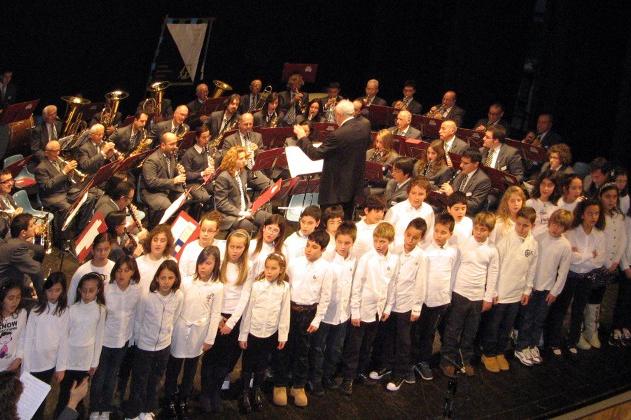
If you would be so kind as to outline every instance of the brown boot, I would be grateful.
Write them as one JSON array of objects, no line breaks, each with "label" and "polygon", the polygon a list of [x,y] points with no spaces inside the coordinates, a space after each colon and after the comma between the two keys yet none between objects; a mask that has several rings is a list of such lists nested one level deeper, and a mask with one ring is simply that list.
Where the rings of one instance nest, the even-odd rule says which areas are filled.
[{"label": "brown boot", "polygon": [[273,390],[273,403],[278,406],[286,406],[287,404],[287,394],[286,387],[274,387]]},{"label": "brown boot", "polygon": [[443,374],[444,375],[449,378],[454,378],[455,376],[455,370],[454,366],[450,365],[445,365],[441,364],[440,367],[441,370]]},{"label": "brown boot", "polygon": [[465,364],[464,369],[465,367],[465,373],[468,377],[472,377],[475,376],[475,370],[473,366],[469,364]]},{"label": "brown boot", "polygon": [[308,400],[304,388],[293,388],[293,386],[290,390],[290,394],[294,399],[294,404],[298,407],[306,407],[308,404]]}]

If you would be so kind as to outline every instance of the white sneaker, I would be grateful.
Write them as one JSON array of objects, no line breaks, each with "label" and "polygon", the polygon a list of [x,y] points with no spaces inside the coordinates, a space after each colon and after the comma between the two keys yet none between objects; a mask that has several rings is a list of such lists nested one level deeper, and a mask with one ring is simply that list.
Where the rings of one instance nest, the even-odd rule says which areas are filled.
[{"label": "white sneaker", "polygon": [[110,420],[110,416],[111,412],[107,411],[106,412],[102,412],[100,416],[99,420]]},{"label": "white sneaker", "polygon": [[100,420],[100,417],[101,413],[99,412],[91,412],[89,416],[89,420]]},{"label": "white sneaker", "polygon": [[539,348],[535,346],[536,347],[531,347],[530,350],[531,359],[534,364],[539,364],[543,362],[542,358],[540,354]]},{"label": "white sneaker", "polygon": [[139,417],[140,419],[141,420],[155,420],[155,416],[153,412],[149,412],[145,413],[140,413]]},{"label": "white sneaker", "polygon": [[137,417],[131,418],[129,418],[125,417],[125,420],[140,420],[140,418],[138,415]]},{"label": "white sneaker", "polygon": [[526,348],[521,351],[516,350],[514,354],[515,356],[523,365],[528,366],[532,366],[533,364],[532,356],[531,356],[529,348]]}]

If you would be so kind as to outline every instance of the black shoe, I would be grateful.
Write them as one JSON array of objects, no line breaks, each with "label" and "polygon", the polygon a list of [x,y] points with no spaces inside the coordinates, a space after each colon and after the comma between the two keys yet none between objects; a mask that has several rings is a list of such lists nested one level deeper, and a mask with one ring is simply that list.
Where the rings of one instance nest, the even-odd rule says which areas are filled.
[{"label": "black shoe", "polygon": [[256,411],[260,411],[263,409],[265,397],[260,387],[255,387],[253,391],[253,404],[254,408]]},{"label": "black shoe", "polygon": [[169,419],[177,419],[178,417],[178,405],[177,405],[175,396],[173,396],[167,400],[164,408],[162,413],[162,418]]},{"label": "black shoe", "polygon": [[242,414],[248,414],[252,412],[252,406],[250,400],[249,392],[248,392],[244,390],[239,399],[240,406]]},{"label": "black shoe", "polygon": [[357,382],[360,383],[368,383],[370,380],[368,376],[364,373],[361,373],[357,375]]},{"label": "black shoe", "polygon": [[190,417],[188,407],[188,403],[187,399],[183,398],[184,399],[179,399],[178,402],[179,420],[190,420]]},{"label": "black shoe", "polygon": [[205,395],[201,395],[199,399],[200,407],[202,412],[206,414],[212,413],[213,411],[211,399],[207,396]]},{"label": "black shoe", "polygon": [[223,408],[221,396],[219,389],[216,392],[212,394],[210,400],[210,404],[212,412],[219,413],[221,413]]},{"label": "black shoe", "polygon": [[321,381],[319,382],[310,382],[310,393],[315,396],[320,397],[325,395],[325,392]]},{"label": "black shoe", "polygon": [[325,389],[333,390],[339,388],[339,386],[335,380],[334,378],[328,378],[326,377],[322,379],[322,384]]},{"label": "black shoe", "polygon": [[341,384],[339,388],[342,393],[348,396],[351,396],[353,391],[352,389],[353,387],[353,381],[351,380],[344,379]]}]

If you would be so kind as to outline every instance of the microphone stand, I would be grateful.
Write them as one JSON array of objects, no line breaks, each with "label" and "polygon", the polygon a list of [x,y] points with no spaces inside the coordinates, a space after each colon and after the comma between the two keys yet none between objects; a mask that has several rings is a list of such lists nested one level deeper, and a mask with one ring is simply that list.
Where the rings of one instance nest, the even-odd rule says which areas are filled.
[{"label": "microphone stand", "polygon": [[458,384],[458,377],[465,373],[464,363],[461,352],[459,351],[461,362],[461,364],[447,357],[442,357],[455,368],[455,377],[449,378],[443,406],[443,411],[441,419],[452,419],[456,418],[455,407],[455,400]]}]

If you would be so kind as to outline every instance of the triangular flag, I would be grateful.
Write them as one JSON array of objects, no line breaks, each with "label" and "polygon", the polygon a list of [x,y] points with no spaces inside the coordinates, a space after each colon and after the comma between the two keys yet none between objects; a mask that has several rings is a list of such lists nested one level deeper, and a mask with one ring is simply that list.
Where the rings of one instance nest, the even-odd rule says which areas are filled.
[{"label": "triangular flag", "polygon": [[198,65],[201,51],[204,43],[208,23],[189,24],[177,23],[167,23],[167,27],[178,49],[191,80],[195,80]]}]

